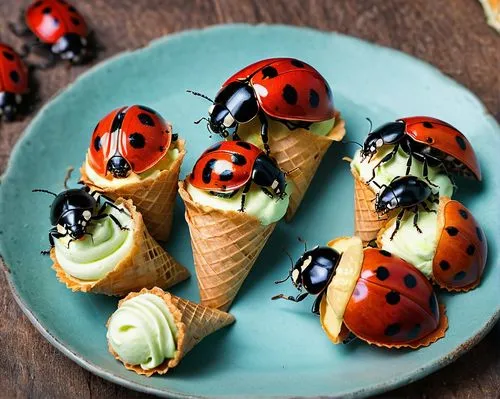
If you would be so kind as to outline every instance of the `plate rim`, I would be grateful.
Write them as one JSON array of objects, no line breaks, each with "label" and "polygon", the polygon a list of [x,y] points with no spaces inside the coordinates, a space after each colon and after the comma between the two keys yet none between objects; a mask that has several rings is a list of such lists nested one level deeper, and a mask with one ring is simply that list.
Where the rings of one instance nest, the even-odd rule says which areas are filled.
[{"label": "plate rim", "polygon": [[[45,112],[56,104],[62,94],[70,89],[81,80],[121,58],[144,51],[172,40],[178,40],[185,36],[212,31],[236,28],[265,28],[292,29],[310,33],[342,37],[346,39],[370,45],[382,50],[395,53],[400,57],[406,58],[435,73],[469,94],[483,109],[485,118],[492,120],[498,127],[498,122],[474,92],[444,73],[433,64],[397,49],[385,46],[353,36],[333,31],[325,31],[308,27],[282,24],[267,24],[233,23],[231,24],[216,24],[196,29],[188,29],[168,34],[152,40],[144,46],[129,50],[122,51],[98,63],[79,75],[74,81],[57,91],[36,113],[21,134],[12,149],[4,172],[0,177],[0,205],[3,201],[2,183],[13,167],[13,160],[27,134],[34,128]],[[10,268],[3,257],[4,240],[0,234],[0,267],[3,271],[10,290],[16,302],[31,323],[47,341],[67,357],[88,371],[108,381],[142,393],[152,394],[156,396],[183,399],[210,398],[214,396],[198,395],[193,395],[175,391],[168,388],[163,389],[155,388],[139,382],[133,382],[111,372],[76,353],[50,333],[49,329],[44,326],[25,302],[18,292],[11,276]],[[305,396],[288,395],[272,396],[274,398],[304,398],[337,397],[348,398],[369,396],[395,389],[421,379],[450,364],[478,344],[500,319],[500,303],[493,315],[478,330],[476,334],[458,345],[449,353],[438,359],[429,362],[410,372],[356,391],[350,391],[333,396]]]}]

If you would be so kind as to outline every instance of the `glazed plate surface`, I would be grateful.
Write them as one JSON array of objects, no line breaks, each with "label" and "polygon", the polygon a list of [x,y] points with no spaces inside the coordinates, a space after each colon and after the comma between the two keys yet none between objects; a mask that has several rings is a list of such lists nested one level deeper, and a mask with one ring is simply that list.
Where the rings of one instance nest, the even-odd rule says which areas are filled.
[{"label": "glazed plate surface", "polygon": [[[474,95],[432,67],[405,54],[341,35],[291,27],[234,25],[187,32],[161,39],[142,49],[118,56],[90,70],[43,108],[35,118],[16,147],[1,183],[0,201],[0,251],[7,267],[7,275],[17,300],[30,319],[48,340],[78,364],[107,379],[134,389],[166,396],[242,396],[363,396],[387,390],[420,378],[449,363],[480,340],[499,317],[500,259],[494,241],[500,234],[500,226],[496,206],[500,193],[497,150],[500,146],[500,127]],[[318,318],[309,312],[312,300],[297,304],[270,301],[271,296],[279,292],[294,293],[292,285],[275,286],[273,281],[285,276],[290,266],[284,247],[296,258],[303,246],[296,241],[299,234],[311,245],[324,244],[334,237],[353,234],[353,183],[347,164],[341,157],[352,155],[356,146],[335,143],[327,154],[293,223],[280,223],[241,290],[231,310],[238,320],[234,325],[206,339],[187,356],[178,367],[166,376],[147,378],[126,370],[107,351],[105,322],[116,307],[117,299],[71,292],[56,280],[50,259],[38,253],[47,246],[50,197],[31,193],[32,187],[60,191],[67,166],[81,166],[95,124],[107,111],[122,105],[136,103],[152,106],[172,122],[175,132],[187,140],[188,153],[180,176],[186,176],[197,157],[215,138],[210,139],[204,126],[195,126],[193,121],[207,114],[208,102],[186,93],[186,88],[214,96],[223,81],[235,71],[256,60],[276,56],[297,57],[313,65],[326,77],[333,89],[335,105],[345,117],[349,140],[363,141],[369,127],[365,118],[370,116],[375,126],[408,115],[431,115],[448,121],[467,135],[477,152],[485,176],[482,183],[460,180],[456,198],[463,201],[482,225],[489,240],[489,258],[483,281],[479,288],[467,294],[440,294],[440,299],[447,305],[450,327],[445,338],[430,346],[417,351],[377,349],[359,341],[347,346],[333,346],[322,331]],[[183,217],[183,205],[179,198],[175,208],[174,232],[166,248],[194,273],[188,229]],[[199,300],[195,276],[171,291],[194,301]]]}]

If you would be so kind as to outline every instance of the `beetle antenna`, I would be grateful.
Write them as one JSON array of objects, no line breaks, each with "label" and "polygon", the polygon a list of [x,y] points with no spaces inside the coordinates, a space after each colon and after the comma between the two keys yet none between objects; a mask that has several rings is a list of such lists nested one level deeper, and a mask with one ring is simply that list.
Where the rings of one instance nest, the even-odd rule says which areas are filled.
[{"label": "beetle antenna", "polygon": [[57,194],[54,193],[48,190],[42,189],[33,189],[32,192],[40,192],[49,194],[55,196],[53,197],[57,197]]},{"label": "beetle antenna", "polygon": [[69,189],[67,185],[68,180],[71,178],[71,175],[74,169],[75,168],[71,166],[69,167],[68,167],[65,178],[64,177],[63,186],[65,190],[67,190]]},{"label": "beetle antenna", "polygon": [[297,237],[299,242],[303,243],[304,245],[304,250],[306,253],[307,249],[307,244],[306,240],[302,239],[299,235],[299,237]]},{"label": "beetle antenna", "polygon": [[364,148],[363,147],[359,142],[353,141],[342,141],[342,144],[355,144],[359,146],[360,148]]},{"label": "beetle antenna", "polygon": [[370,125],[368,134],[370,134],[372,131],[372,125],[373,127],[372,120],[368,117],[366,117],[366,119],[369,123]]},{"label": "beetle antenna", "polygon": [[283,280],[278,280],[273,283],[278,284],[279,284],[283,283],[288,280],[291,276],[291,272],[293,268],[294,264],[293,260],[289,252],[285,249],[283,249],[283,252],[287,255],[290,260],[291,264],[291,268],[286,278],[282,279]]},{"label": "beetle antenna", "polygon": [[195,121],[194,120],[194,124],[198,124],[202,121],[204,120],[208,122],[209,122],[208,118],[204,117],[200,118],[199,120]]},{"label": "beetle antenna", "polygon": [[187,93],[190,93],[196,96],[202,97],[203,98],[211,102],[211,103],[215,103],[214,102],[212,99],[205,95],[201,93],[189,90],[186,90]]}]

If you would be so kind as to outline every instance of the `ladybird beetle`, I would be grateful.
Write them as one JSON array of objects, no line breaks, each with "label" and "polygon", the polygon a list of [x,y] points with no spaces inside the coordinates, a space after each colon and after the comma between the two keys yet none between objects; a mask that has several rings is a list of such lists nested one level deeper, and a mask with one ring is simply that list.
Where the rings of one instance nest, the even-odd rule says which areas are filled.
[{"label": "ladybird beetle", "polygon": [[22,106],[23,98],[29,91],[28,83],[28,69],[18,54],[10,47],[0,42],[0,113],[5,121],[13,121]]},{"label": "ladybird beetle", "polygon": [[176,136],[172,134],[172,127],[157,112],[150,108],[142,105],[133,105],[118,108],[112,111],[98,122],[93,133],[88,153],[88,160],[89,164],[95,172],[104,177],[110,172],[115,178],[124,178],[133,172],[139,174],[151,168],[163,158],[167,152],[172,141]]},{"label": "ladybird beetle", "polygon": [[[320,313],[322,325],[330,339],[335,343],[339,343],[350,333],[356,337],[375,345],[387,347],[397,347],[408,346],[414,348],[427,345],[442,337],[447,327],[447,320],[443,310],[439,305],[430,283],[421,272],[402,259],[386,251],[373,248],[363,249],[361,240],[357,237],[336,239],[318,251],[304,254],[292,270],[291,274],[300,290],[302,286],[296,281],[319,280],[322,286],[309,293],[320,296]],[[297,298],[278,295],[272,299],[281,298],[294,300],[301,299],[300,294]]]},{"label": "ladybird beetle", "polygon": [[257,184],[265,194],[272,198],[276,196],[281,198],[285,195],[286,185],[285,174],[280,170],[275,161],[254,145],[243,141],[224,141],[215,144],[205,151],[197,161],[187,181],[196,188],[207,191],[214,195],[226,198],[232,197],[243,187],[240,212],[244,212],[245,198],[253,182]]},{"label": "ladybird beetle", "polygon": [[16,35],[21,36],[34,35],[37,40],[24,46],[26,54],[30,52],[32,48],[46,48],[50,50],[47,54],[49,58],[48,63],[39,67],[44,68],[52,66],[55,61],[55,56],[68,60],[73,64],[79,64],[88,60],[93,54],[89,45],[89,32],[85,20],[75,7],[63,0],[36,0],[23,12],[20,19],[25,19],[20,27],[11,23],[9,26]]},{"label": "ladybird beetle", "polygon": [[237,132],[239,124],[249,122],[258,116],[261,124],[261,136],[265,150],[269,155],[268,136],[268,117],[278,120],[292,130],[300,127],[307,128],[313,123],[325,121],[334,118],[334,107],[331,89],[325,79],[316,69],[302,61],[292,58],[272,58],[259,61],[244,68],[229,78],[222,86],[214,100],[194,91],[190,93],[204,97],[213,103],[209,109],[209,119],[203,118],[199,120],[207,120],[209,129],[225,138],[232,134],[237,138]]},{"label": "ladybird beetle", "polygon": [[361,153],[362,160],[372,158],[380,147],[384,145],[394,145],[393,150],[386,155],[373,169],[373,174],[368,184],[375,178],[375,171],[378,166],[391,160],[400,148],[410,156],[406,174],[409,174],[413,157],[423,163],[423,173],[426,180],[431,184],[428,178],[428,166],[441,166],[448,172],[481,180],[481,171],[474,151],[469,141],[458,129],[443,121],[435,118],[423,116],[402,118],[383,125],[369,134],[364,143]]}]

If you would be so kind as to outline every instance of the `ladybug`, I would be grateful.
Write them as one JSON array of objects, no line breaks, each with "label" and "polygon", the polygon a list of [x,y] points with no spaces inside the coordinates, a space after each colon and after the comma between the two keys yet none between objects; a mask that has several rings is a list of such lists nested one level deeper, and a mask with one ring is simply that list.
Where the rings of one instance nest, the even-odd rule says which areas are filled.
[{"label": "ladybug", "polygon": [[436,210],[430,210],[425,201],[430,201],[434,203],[439,203],[438,195],[434,193],[428,184],[424,181],[412,175],[395,177],[389,185],[380,186],[381,190],[376,196],[375,201],[375,211],[380,214],[386,214],[395,209],[402,208],[396,219],[396,226],[390,238],[392,240],[399,229],[403,217],[406,211],[410,210],[414,212],[413,224],[416,230],[420,233],[422,232],[418,225],[418,213],[420,208],[428,212],[436,213]]},{"label": "ladybug", "polygon": [[73,64],[79,64],[85,62],[93,55],[89,45],[89,32],[85,20],[75,7],[63,0],[38,0],[32,2],[30,6],[21,14],[21,27],[11,23],[9,26],[14,33],[19,36],[35,35],[36,41],[25,45],[25,51],[27,55],[32,48],[39,47],[45,48],[49,50],[47,54],[49,58],[48,63],[39,67],[44,68],[52,66],[55,62],[56,56],[69,61]]},{"label": "ladybug", "polygon": [[[360,339],[379,346],[389,347],[413,347],[426,346],[444,336],[448,321],[444,313],[444,307],[440,307],[431,285],[422,273],[402,259],[386,251],[373,248],[363,249],[361,240],[357,237],[334,240],[324,247],[305,253],[291,271],[292,280],[299,289],[303,288],[307,290],[310,285],[300,285],[304,281],[312,281],[315,289],[308,293],[321,296],[319,309],[322,325],[329,338],[335,343],[343,342],[349,333]],[[273,299],[282,298],[296,300],[296,298],[279,295]]]},{"label": "ladybug", "polygon": [[[114,204],[112,200],[95,191],[91,192],[87,186],[84,187],[76,189],[68,189],[58,194],[52,192],[44,189],[33,189],[32,192],[40,192],[49,194],[55,197],[51,207],[50,219],[52,227],[49,233],[50,250],[41,251],[42,255],[47,255],[54,246],[54,239],[57,239],[69,236],[68,248],[72,241],[81,239],[86,235],[93,235],[87,232],[88,227],[92,221],[99,220],[109,217],[115,223],[123,230],[127,230],[127,228],[122,226],[118,220],[114,215],[105,213],[109,205],[122,213],[126,212]],[[100,197],[106,199],[101,206],[100,202]]]},{"label": "ladybug", "polygon": [[233,197],[243,187],[240,212],[244,212],[245,198],[252,184],[257,184],[265,194],[272,198],[276,196],[282,199],[285,194],[286,186],[285,174],[277,165],[275,161],[254,145],[244,141],[223,141],[213,145],[202,154],[195,165],[188,181],[192,186],[209,192],[213,195],[225,198]]},{"label": "ladybug", "polygon": [[268,136],[268,117],[280,121],[292,130],[300,127],[307,128],[313,123],[325,121],[334,118],[334,108],[331,90],[326,80],[316,69],[302,61],[292,58],[272,58],[259,61],[244,68],[229,78],[223,85],[213,100],[199,93],[190,92],[209,100],[213,103],[209,109],[209,119],[203,118],[198,121],[207,120],[209,129],[225,138],[232,134],[237,138],[237,132],[239,124],[249,122],[258,116],[261,126],[261,136],[265,150],[269,155]]},{"label": "ladybug", "polygon": [[5,121],[13,121],[22,107],[23,97],[28,93],[29,89],[28,84],[29,84],[28,69],[19,55],[8,45],[0,43],[0,113]]},{"label": "ladybug", "polygon": [[93,133],[88,153],[88,160],[89,164],[95,172],[104,177],[110,172],[114,178],[126,178],[131,172],[138,174],[146,171],[160,161],[166,154],[172,141],[176,139],[176,135],[173,135],[171,125],[164,120],[157,112],[150,108],[142,105],[133,105],[118,108],[112,111],[98,122]]},{"label": "ladybug", "polygon": [[442,166],[447,172],[481,180],[481,171],[474,151],[469,141],[458,129],[443,121],[435,118],[424,116],[414,116],[400,119],[383,125],[368,135],[361,151],[361,160],[371,159],[382,145],[394,145],[393,150],[386,155],[373,169],[373,174],[367,185],[375,178],[375,170],[378,166],[391,160],[400,148],[410,156],[406,174],[409,174],[413,158],[423,162],[423,173],[426,180],[432,185],[428,178],[428,166]]}]

